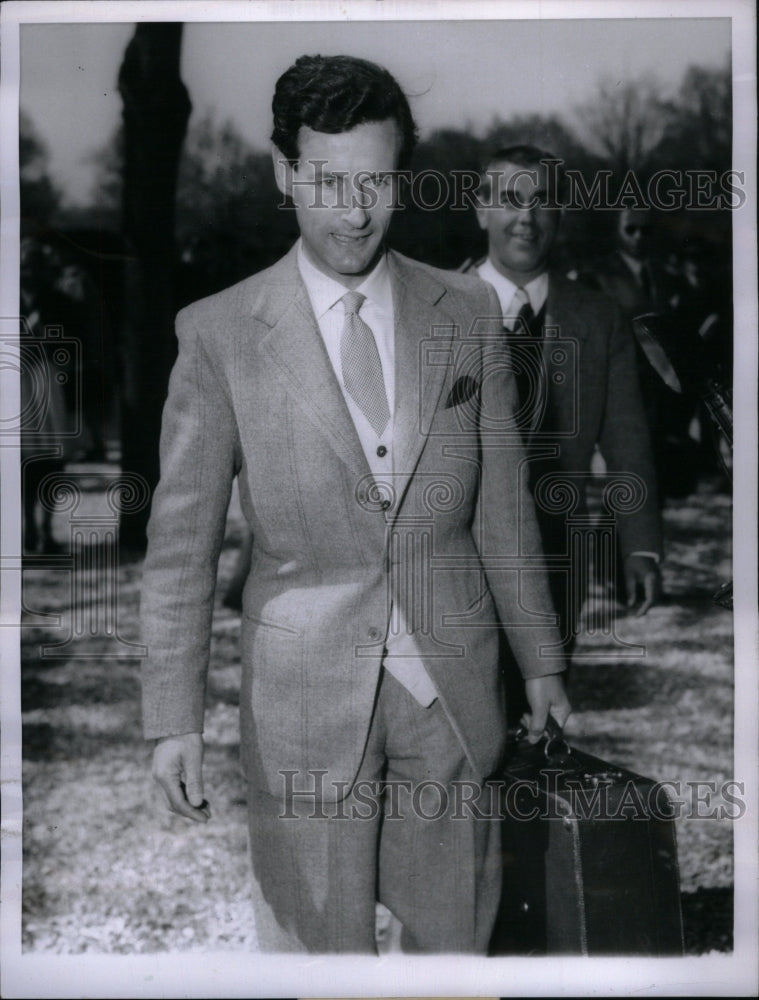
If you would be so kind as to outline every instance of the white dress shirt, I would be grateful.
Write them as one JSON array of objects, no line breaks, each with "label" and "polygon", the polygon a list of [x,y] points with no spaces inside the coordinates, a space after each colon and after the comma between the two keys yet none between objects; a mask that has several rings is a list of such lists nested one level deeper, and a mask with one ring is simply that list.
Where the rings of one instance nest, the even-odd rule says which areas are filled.
[{"label": "white dress shirt", "polygon": [[513,314],[512,303],[518,287],[522,287],[529,297],[530,303],[535,315],[539,313],[547,299],[548,291],[548,275],[545,271],[525,285],[518,286],[497,270],[489,258],[476,269],[479,276],[493,287],[498,297],[504,319]]},{"label": "white dress shirt", "polygon": [[[393,433],[395,392],[394,309],[387,261],[384,254],[373,270],[354,290],[366,297],[360,308],[360,317],[372,330],[381,361],[386,394],[391,417],[382,435],[378,435],[343,384],[340,345],[345,319],[345,310],[341,299],[349,289],[312,265],[299,241],[297,252],[297,261],[328,356],[352,419],[371,473],[379,480],[385,475],[391,482],[394,465]],[[413,635],[409,635],[401,612],[399,635],[388,634],[385,639],[384,666],[425,708],[437,698],[436,689],[419,655]]]},{"label": "white dress shirt", "polygon": [[619,254],[623,261],[633,274],[638,284],[642,284],[642,273],[644,266],[644,261],[633,257],[623,251],[619,250]]}]

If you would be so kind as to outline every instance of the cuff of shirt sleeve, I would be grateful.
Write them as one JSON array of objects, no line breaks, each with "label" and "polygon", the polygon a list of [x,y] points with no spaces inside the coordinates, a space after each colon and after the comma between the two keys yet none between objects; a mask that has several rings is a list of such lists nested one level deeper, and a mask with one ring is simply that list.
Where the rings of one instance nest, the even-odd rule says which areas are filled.
[{"label": "cuff of shirt sleeve", "polygon": [[566,672],[567,668],[567,664],[562,658],[557,658],[555,664],[556,665],[546,665],[546,669],[539,673],[535,672],[532,672],[522,675],[524,681],[542,677],[549,676]]},{"label": "cuff of shirt sleeve", "polygon": [[650,558],[654,560],[658,565],[662,559],[658,553],[650,551],[636,551],[629,554],[632,556],[638,556]]}]

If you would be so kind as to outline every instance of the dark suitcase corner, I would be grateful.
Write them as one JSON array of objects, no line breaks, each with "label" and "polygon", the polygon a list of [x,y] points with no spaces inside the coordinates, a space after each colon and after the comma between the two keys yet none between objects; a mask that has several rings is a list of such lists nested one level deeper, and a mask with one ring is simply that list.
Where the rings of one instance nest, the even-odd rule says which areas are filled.
[{"label": "dark suitcase corner", "polygon": [[595,955],[682,956],[684,948],[674,819],[666,793],[653,781],[568,746],[563,740],[551,740],[532,746],[513,738],[499,784],[502,824],[504,873],[501,905],[491,945],[493,955]]}]

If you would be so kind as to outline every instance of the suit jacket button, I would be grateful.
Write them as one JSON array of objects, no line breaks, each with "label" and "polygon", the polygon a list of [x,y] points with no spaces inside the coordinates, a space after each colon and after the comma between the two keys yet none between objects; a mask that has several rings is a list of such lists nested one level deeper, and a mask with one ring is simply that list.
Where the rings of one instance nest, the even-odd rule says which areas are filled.
[{"label": "suit jacket button", "polygon": [[377,640],[380,636],[380,632],[378,628],[374,627],[370,627],[368,630],[368,635],[371,640]]},{"label": "suit jacket button", "polygon": [[381,445],[377,447],[376,453],[378,457],[383,458],[387,453],[387,449],[385,445]]}]

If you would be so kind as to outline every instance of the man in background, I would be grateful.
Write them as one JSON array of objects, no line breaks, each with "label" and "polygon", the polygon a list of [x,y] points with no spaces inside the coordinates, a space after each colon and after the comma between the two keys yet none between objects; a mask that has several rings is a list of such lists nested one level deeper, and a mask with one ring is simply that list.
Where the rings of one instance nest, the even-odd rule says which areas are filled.
[{"label": "man in background", "polygon": [[621,209],[617,216],[614,251],[596,262],[593,271],[599,287],[618,303],[629,318],[648,312],[666,312],[675,309],[679,304],[683,289],[681,280],[666,267],[654,254],[655,238],[653,212],[649,209]]},{"label": "man in background", "polygon": [[[677,262],[672,266],[658,253],[654,213],[651,209],[627,208],[617,212],[613,251],[600,257],[580,278],[584,283],[605,293],[619,304],[627,320],[649,313],[673,317],[678,322],[687,322],[686,301],[688,297],[688,286],[678,271]],[[692,488],[696,471],[694,442],[689,439],[688,432],[694,402],[666,386],[636,344],[636,357],[642,397],[650,432],[660,496],[681,496]]]},{"label": "man in background", "polygon": [[[539,490],[541,477],[552,476],[584,491],[597,446],[609,474],[633,474],[642,486],[641,502],[632,511],[616,515],[628,604],[643,615],[659,599],[661,588],[660,562],[662,542],[656,483],[648,429],[639,387],[632,333],[620,310],[611,299],[565,278],[550,267],[550,255],[561,224],[561,175],[556,170],[557,158],[535,146],[519,145],[498,150],[488,160],[482,178],[476,219],[489,240],[487,258],[470,268],[495,289],[502,311],[505,334],[510,343],[520,394],[519,416],[530,461],[530,487]],[[549,574],[568,649],[576,629],[589,567],[578,565],[576,554],[570,575],[561,569]],[[549,498],[538,496],[536,504],[546,556],[568,556],[567,512],[557,512]]]}]

